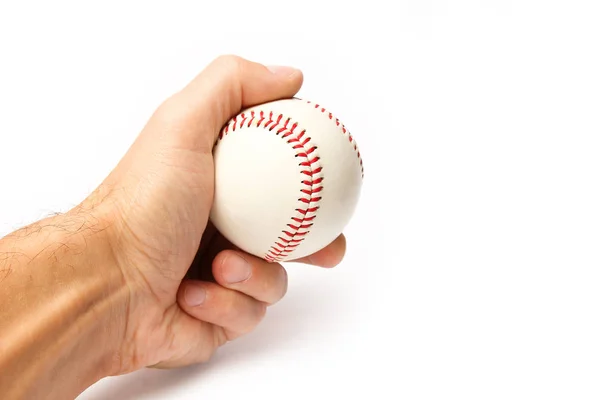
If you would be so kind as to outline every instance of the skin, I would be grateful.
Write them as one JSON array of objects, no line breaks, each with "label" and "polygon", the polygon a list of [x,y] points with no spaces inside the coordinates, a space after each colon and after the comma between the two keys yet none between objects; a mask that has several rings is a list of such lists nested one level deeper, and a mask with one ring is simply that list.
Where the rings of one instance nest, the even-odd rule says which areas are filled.
[{"label": "skin", "polygon": [[[287,67],[269,67],[234,56],[224,56],[216,59],[185,87],[160,105],[125,156],[92,195],[68,212],[41,220],[8,235],[0,240],[0,389],[3,399],[72,399],[103,377],[125,374],[145,367],[174,368],[208,361],[219,347],[253,330],[263,318],[268,307],[278,302],[287,292],[287,274],[280,264],[267,262],[237,249],[221,236],[209,222],[214,188],[213,146],[222,124],[246,107],[295,95],[302,85],[303,77],[301,71]],[[336,266],[344,257],[346,242],[342,235],[326,248],[313,255],[293,262],[329,268]]]}]

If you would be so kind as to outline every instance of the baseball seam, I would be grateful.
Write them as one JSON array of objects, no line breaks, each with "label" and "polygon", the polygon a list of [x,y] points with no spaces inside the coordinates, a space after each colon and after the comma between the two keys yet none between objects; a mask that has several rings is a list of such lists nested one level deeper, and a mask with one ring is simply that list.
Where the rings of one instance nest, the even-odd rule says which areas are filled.
[{"label": "baseball seam", "polygon": [[325,108],[316,103],[312,103],[311,101],[306,100],[306,102],[322,113],[326,114],[329,119],[335,122],[336,126],[340,127],[343,133],[348,136],[348,139],[355,151],[361,168],[361,175],[364,179],[364,172],[363,161],[361,156],[360,151],[356,142],[349,130],[330,112]]},{"label": "baseball seam", "polygon": [[[324,190],[323,183],[324,179],[323,168],[320,163],[320,158],[317,153],[317,146],[311,143],[311,138],[304,129],[297,133],[298,123],[280,114],[276,114],[272,111],[263,110],[259,111],[244,112],[232,118],[228,124],[224,126],[219,135],[218,141],[231,132],[253,126],[260,127],[273,131],[295,149],[295,157],[300,159],[299,165],[303,169],[299,172],[303,175],[301,195],[298,199],[298,207],[295,214],[275,242],[262,257],[269,262],[280,262],[287,258],[301,243],[309,232],[314,223],[319,207],[318,203],[321,199],[320,193]],[[324,108],[315,103],[314,108],[328,115],[330,120],[335,120],[336,125],[346,134],[357,155],[361,169],[361,174],[364,178],[364,173],[361,156],[353,137],[340,121]],[[305,102],[313,105],[309,100]]]}]

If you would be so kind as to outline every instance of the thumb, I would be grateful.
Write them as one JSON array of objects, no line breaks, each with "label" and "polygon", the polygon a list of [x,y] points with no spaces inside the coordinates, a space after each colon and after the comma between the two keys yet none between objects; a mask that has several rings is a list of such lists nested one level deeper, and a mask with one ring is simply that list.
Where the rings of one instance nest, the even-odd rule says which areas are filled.
[{"label": "thumb", "polygon": [[[210,152],[223,125],[244,108],[270,101],[294,96],[302,86],[303,78],[301,71],[291,67],[270,67],[235,56],[228,55],[217,58],[210,64],[185,87],[165,102],[163,106],[170,119],[170,124],[176,123],[178,129],[170,131],[176,133],[177,137],[171,138],[175,140],[178,147],[201,152]],[[172,120],[176,115],[176,121]]]}]

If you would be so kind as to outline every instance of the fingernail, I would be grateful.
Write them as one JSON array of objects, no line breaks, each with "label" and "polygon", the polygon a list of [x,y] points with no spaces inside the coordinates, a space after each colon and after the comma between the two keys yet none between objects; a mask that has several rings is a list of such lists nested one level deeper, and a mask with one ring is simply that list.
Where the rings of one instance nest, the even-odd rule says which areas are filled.
[{"label": "fingernail", "polygon": [[206,297],[206,293],[205,289],[200,287],[196,286],[189,285],[185,290],[184,297],[186,302],[189,306],[194,307],[198,306],[203,303]]},{"label": "fingernail", "polygon": [[239,256],[234,254],[230,254],[223,262],[223,278],[229,283],[238,283],[246,280],[250,277],[251,273],[251,266],[246,260]]},{"label": "fingernail", "polygon": [[295,68],[287,66],[268,66],[267,68],[273,73],[277,75],[290,76],[299,71]]}]

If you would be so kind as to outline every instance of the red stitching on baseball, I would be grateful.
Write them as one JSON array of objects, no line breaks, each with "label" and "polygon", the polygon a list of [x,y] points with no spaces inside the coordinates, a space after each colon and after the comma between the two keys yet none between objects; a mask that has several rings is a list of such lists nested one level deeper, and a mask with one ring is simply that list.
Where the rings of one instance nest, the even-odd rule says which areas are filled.
[{"label": "red stitching on baseball", "polygon": [[357,144],[351,134],[348,130],[332,113],[328,111],[323,107],[322,108],[319,104],[313,103],[310,101],[306,100],[306,103],[313,105],[315,109],[327,114],[328,118],[331,120],[335,120],[336,125],[341,127],[343,133],[348,135],[348,141],[353,144],[354,149],[357,154],[361,168],[361,174],[364,179],[364,170],[362,158],[359,150]]},{"label": "red stitching on baseball", "polygon": [[257,119],[256,126],[266,128],[270,131],[275,131],[276,135],[281,136],[296,152],[295,156],[302,159],[298,166],[304,167],[300,172],[310,178],[300,181],[306,187],[301,189],[301,197],[297,200],[306,206],[296,209],[302,218],[291,217],[292,223],[287,224],[288,229],[282,230],[283,235],[277,239],[264,256],[267,261],[279,261],[288,255],[302,242],[312,226],[316,215],[312,215],[320,208],[316,204],[322,198],[313,194],[323,191],[323,177],[312,177],[323,171],[321,166],[312,167],[319,161],[319,156],[310,156],[317,150],[317,146],[309,146],[310,139],[305,130],[296,133],[298,123],[294,122],[280,114],[276,116],[271,112],[266,116],[264,111],[259,112],[258,119],[255,111],[251,111],[250,115],[243,113],[235,117],[231,121],[221,132],[219,139],[228,134],[242,128],[252,126]]},{"label": "red stitching on baseball", "polygon": [[[316,213],[319,208],[317,203],[323,198],[318,195],[323,189],[324,176],[317,176],[322,172],[323,168],[317,164],[321,158],[317,155],[311,155],[317,150],[317,146],[310,145],[311,138],[306,134],[306,130],[295,132],[298,126],[298,122],[292,122],[290,118],[286,118],[281,114],[275,116],[272,111],[266,115],[265,111],[251,111],[250,115],[242,113],[232,119],[221,131],[218,138],[220,140],[229,133],[247,127],[251,127],[256,120],[256,125],[274,132],[288,143],[296,152],[295,157],[300,157],[299,166],[304,167],[300,173],[308,177],[300,182],[306,186],[300,190],[301,196],[297,201],[303,206],[294,210],[302,217],[291,217],[292,222],[287,224],[288,229],[281,230],[283,235],[278,238],[263,257],[268,261],[273,262],[280,261],[294,251],[301,243],[309,232],[316,217]],[[330,120],[335,120],[336,126],[341,127],[343,134],[347,135],[350,142],[353,146],[359,160],[362,176],[364,177],[363,162],[355,142],[351,135],[341,122],[323,107],[315,103],[314,108],[326,114]],[[309,100],[305,103],[312,104]]]}]

